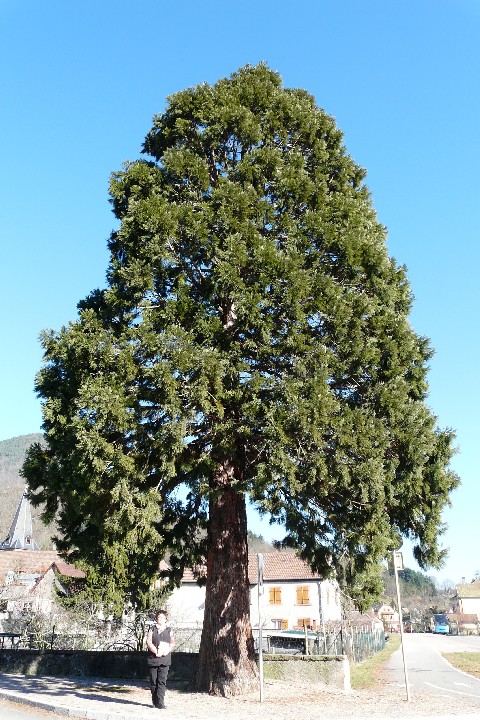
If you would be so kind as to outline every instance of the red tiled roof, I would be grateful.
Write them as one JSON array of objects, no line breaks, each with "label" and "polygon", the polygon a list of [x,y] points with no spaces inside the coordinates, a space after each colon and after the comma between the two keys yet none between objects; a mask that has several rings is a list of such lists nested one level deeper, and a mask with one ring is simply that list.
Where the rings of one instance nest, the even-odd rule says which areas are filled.
[{"label": "red tiled roof", "polygon": [[[317,573],[313,573],[308,564],[292,551],[276,551],[263,553],[264,568],[263,575],[265,581],[312,580],[320,580],[321,576]],[[250,554],[249,559],[248,575],[250,584],[256,584],[258,579],[258,554]]]},{"label": "red tiled roof", "polygon": [[55,560],[54,564],[58,571],[60,575],[71,577],[81,578],[85,577],[85,573],[71,564],[61,560]]},{"label": "red tiled roof", "polygon": [[0,552],[0,586],[4,583],[8,570],[13,571],[16,573],[27,573],[31,574],[35,573],[44,574],[54,563],[60,574],[75,577],[83,577],[84,573],[65,561],[61,559],[56,551],[14,550],[4,550]]},{"label": "red tiled roof", "polygon": [[[313,573],[307,564],[292,551],[276,551],[263,553],[264,567],[264,581],[275,581],[304,580],[319,580],[322,578],[317,574]],[[249,582],[253,585],[257,583],[258,579],[258,554],[249,554],[248,574]],[[193,569],[185,569],[182,579],[182,583],[193,583],[197,581],[197,578],[205,575],[205,567],[198,567]]]}]

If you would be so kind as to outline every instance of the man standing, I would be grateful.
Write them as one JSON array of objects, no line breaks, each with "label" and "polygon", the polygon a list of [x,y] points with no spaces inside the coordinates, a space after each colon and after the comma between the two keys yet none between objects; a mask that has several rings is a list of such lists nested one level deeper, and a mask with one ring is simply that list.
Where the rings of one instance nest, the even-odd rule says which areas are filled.
[{"label": "man standing", "polygon": [[167,612],[164,610],[158,610],[155,616],[155,624],[149,631],[147,635],[148,663],[153,706],[161,710],[165,708],[164,702],[167,676],[171,662],[171,651],[174,645],[174,638],[171,629],[166,625],[167,619]]}]

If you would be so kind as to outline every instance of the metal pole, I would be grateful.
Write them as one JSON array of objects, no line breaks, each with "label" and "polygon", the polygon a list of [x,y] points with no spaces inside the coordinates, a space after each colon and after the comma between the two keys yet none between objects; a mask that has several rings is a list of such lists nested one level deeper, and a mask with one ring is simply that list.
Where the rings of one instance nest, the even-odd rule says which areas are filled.
[{"label": "metal pole", "polygon": [[264,562],[263,554],[259,553],[258,556],[258,615],[259,619],[258,640],[259,674],[260,696],[260,702],[263,702],[263,624],[264,620],[263,615],[263,596],[264,592],[263,577]]},{"label": "metal pole", "polygon": [[[318,583],[319,605],[319,610],[320,620],[322,627],[323,638],[324,648],[324,654],[327,655],[327,646],[326,631],[324,619],[323,605],[322,596],[322,584],[320,580]],[[320,645],[318,651],[320,655]]]},{"label": "metal pole", "polygon": [[393,562],[396,586],[397,600],[398,607],[401,642],[404,671],[405,682],[407,698],[407,702],[410,702],[410,692],[408,676],[403,631],[403,622],[401,601],[397,568],[397,564],[400,560],[400,567],[403,568],[402,554],[393,550]]}]

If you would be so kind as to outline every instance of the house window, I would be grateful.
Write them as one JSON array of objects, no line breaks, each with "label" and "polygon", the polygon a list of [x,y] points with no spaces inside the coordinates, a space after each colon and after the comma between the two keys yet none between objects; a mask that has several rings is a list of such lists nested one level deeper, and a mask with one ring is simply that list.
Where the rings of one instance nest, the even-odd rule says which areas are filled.
[{"label": "house window", "polygon": [[309,596],[309,586],[297,586],[297,605],[310,605]]},{"label": "house window", "polygon": [[279,587],[271,587],[269,590],[269,603],[272,605],[277,605],[281,604],[281,588]]},{"label": "house window", "polygon": [[273,626],[274,629],[280,630],[284,630],[288,629],[288,621],[284,619],[272,619],[271,622]]},{"label": "house window", "polygon": [[312,622],[311,618],[298,618],[297,623],[297,627],[302,628],[313,628]]}]

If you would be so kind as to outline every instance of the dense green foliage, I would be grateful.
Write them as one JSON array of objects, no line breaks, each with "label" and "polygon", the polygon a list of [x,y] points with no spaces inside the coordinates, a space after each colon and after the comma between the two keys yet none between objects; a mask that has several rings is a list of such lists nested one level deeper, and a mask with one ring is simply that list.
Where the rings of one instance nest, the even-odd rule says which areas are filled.
[{"label": "dense green foliage", "polygon": [[433,579],[418,571],[413,570],[409,568],[406,568],[398,572],[399,579],[401,583],[402,591],[402,596],[409,595],[419,595],[435,597],[439,594],[438,590]]},{"label": "dense green foliage", "polygon": [[306,91],[283,88],[278,75],[263,65],[245,68],[212,86],[206,84],[172,95],[164,113],[156,117],[143,149],[148,157],[128,164],[111,178],[111,203],[120,228],[111,234],[108,288],[96,291],[79,304],[80,318],[61,331],[43,333],[44,365],[36,381],[42,399],[47,447],[33,446],[24,468],[34,502],[45,502],[45,518],[58,521],[60,548],[73,549],[101,588],[119,599],[128,593],[141,603],[161,556],[169,550],[177,573],[207,552],[208,502],[218,498],[226,486],[285,526],[285,545],[296,547],[315,570],[335,575],[363,600],[380,590],[381,561],[402,535],[416,540],[415,554],[421,566],[440,564],[441,513],[458,478],[447,468],[452,454],[452,432],[435,429],[436,420],[427,406],[427,365],[432,353],[427,340],[415,334],[408,321],[412,298],[404,269],[387,256],[384,228],[376,219],[363,173],[345,151],[340,131]]},{"label": "dense green foliage", "polygon": [[[437,586],[433,578],[423,573],[406,567],[403,571],[398,571],[399,587],[401,595],[402,606],[409,611],[415,610],[431,615],[431,610],[432,606],[444,606],[450,593],[446,592]],[[393,569],[383,571],[383,590],[381,596],[382,601],[397,608],[396,584]]]}]

